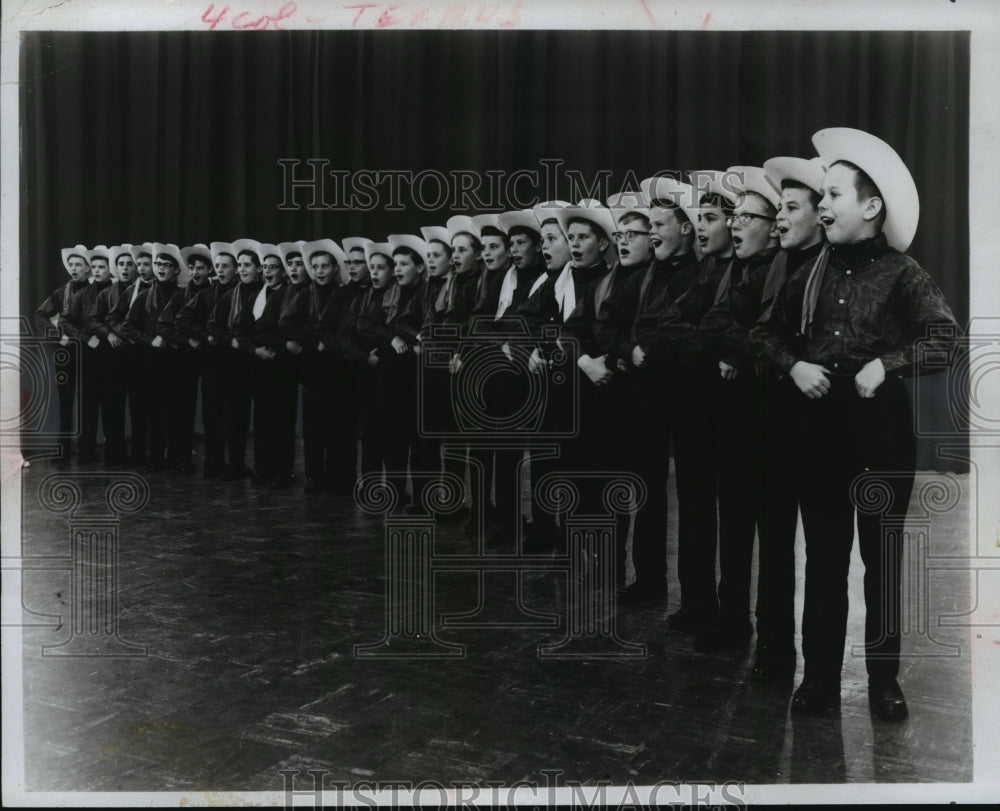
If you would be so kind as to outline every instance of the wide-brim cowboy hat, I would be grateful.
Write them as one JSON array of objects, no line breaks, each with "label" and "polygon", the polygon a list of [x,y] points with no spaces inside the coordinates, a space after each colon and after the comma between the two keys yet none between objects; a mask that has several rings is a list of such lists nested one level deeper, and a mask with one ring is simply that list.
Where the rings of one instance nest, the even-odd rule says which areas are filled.
[{"label": "wide-brim cowboy hat", "polygon": [[826,169],[819,157],[808,159],[798,157],[780,156],[765,160],[763,167],[768,180],[780,194],[782,182],[787,180],[802,184],[816,193],[821,194],[822,182]]}]

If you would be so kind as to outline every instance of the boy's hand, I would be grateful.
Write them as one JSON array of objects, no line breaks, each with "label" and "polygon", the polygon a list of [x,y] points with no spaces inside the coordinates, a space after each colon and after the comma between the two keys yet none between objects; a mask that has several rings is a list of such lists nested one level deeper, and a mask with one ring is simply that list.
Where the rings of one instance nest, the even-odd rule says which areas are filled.
[{"label": "boy's hand", "polygon": [[735,367],[723,361],[719,361],[719,367],[722,378],[726,380],[732,380],[737,377],[738,371]]},{"label": "boy's hand", "polygon": [[805,361],[798,361],[791,369],[789,374],[800,390],[809,398],[816,399],[823,396],[829,391],[830,385],[826,375],[830,373],[828,369],[821,365],[809,363]]},{"label": "boy's hand", "polygon": [[873,398],[878,387],[885,381],[885,369],[881,360],[877,358],[864,365],[855,377],[856,388],[859,394],[863,398]]},{"label": "boy's hand", "polygon": [[535,346],[529,358],[528,365],[529,371],[533,373],[539,373],[542,369],[546,367],[546,362],[542,357],[539,348]]},{"label": "boy's hand", "polygon": [[164,343],[162,336],[158,335],[153,338],[151,342],[151,346],[155,348],[161,348]]},{"label": "boy's hand", "polygon": [[88,346],[93,349],[97,349],[100,344],[100,341],[98,335],[92,335],[88,341]]},{"label": "boy's hand", "polygon": [[286,343],[286,348],[290,354],[294,355],[298,355],[302,353],[303,347],[297,341],[293,340],[287,340]]},{"label": "boy's hand", "polygon": [[201,346],[201,341],[191,336],[188,340],[189,346],[193,349],[197,349]]},{"label": "boy's hand", "polygon": [[645,361],[645,353],[639,345],[636,345],[632,351],[632,362],[635,367],[640,368],[642,367]]},{"label": "boy's hand", "polygon": [[596,386],[604,385],[614,375],[611,371],[607,369],[602,358],[598,359],[593,359],[588,355],[584,355],[578,359],[578,366]]},{"label": "boy's hand", "polygon": [[391,345],[394,351],[398,354],[403,354],[407,351],[408,347],[404,339],[399,336],[394,336],[391,342]]},{"label": "boy's hand", "polygon": [[116,334],[112,332],[109,332],[108,337],[108,342],[112,348],[118,348],[124,344],[124,341]]}]

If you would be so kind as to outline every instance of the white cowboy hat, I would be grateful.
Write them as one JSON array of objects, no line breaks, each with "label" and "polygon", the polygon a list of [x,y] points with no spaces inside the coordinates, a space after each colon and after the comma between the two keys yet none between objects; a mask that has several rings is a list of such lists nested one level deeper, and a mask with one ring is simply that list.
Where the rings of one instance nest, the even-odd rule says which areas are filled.
[{"label": "white cowboy hat", "polygon": [[500,219],[500,214],[496,213],[487,213],[474,216],[471,218],[480,236],[484,228],[488,227],[492,227],[506,234],[506,230],[502,225]]},{"label": "white cowboy hat", "polygon": [[185,267],[190,264],[192,257],[203,256],[212,267],[213,263],[212,258],[212,253],[209,247],[201,242],[192,246],[188,246],[181,249],[180,252]]},{"label": "white cowboy hat", "polygon": [[692,224],[696,224],[699,209],[697,196],[691,185],[669,177],[654,176],[641,181],[640,187],[646,207],[651,208],[654,201],[669,201],[682,210]]},{"label": "white cowboy hat", "polygon": [[616,223],[609,209],[597,200],[588,198],[582,200],[576,205],[555,209],[555,215],[564,233],[568,235],[570,219],[583,219],[597,226],[604,231],[609,240],[616,229]]},{"label": "white cowboy hat", "polygon": [[451,234],[447,228],[443,226],[427,226],[420,228],[421,235],[426,242],[438,241],[450,247],[451,241]]},{"label": "white cowboy hat", "polygon": [[532,209],[510,211],[499,214],[499,220],[501,228],[504,232],[509,234],[512,229],[517,228],[523,228],[528,229],[538,234],[540,226],[537,218]]},{"label": "white cowboy hat", "polygon": [[753,192],[759,195],[769,202],[774,208],[778,208],[780,204],[780,194],[768,180],[765,171],[762,167],[737,165],[729,167],[726,172],[731,187],[735,187],[737,194],[736,204],[742,203],[743,192]]},{"label": "white cowboy hat", "polygon": [[555,212],[561,208],[569,207],[571,204],[565,201],[557,200],[543,202],[535,205],[532,210],[535,215],[539,228],[547,221],[553,219],[559,222]]},{"label": "white cowboy hat", "polygon": [[406,247],[415,251],[426,262],[428,244],[422,239],[413,235],[400,235],[394,234],[388,236],[387,241],[390,248],[393,252],[400,247]]},{"label": "white cowboy hat", "polygon": [[473,218],[466,215],[456,215],[449,218],[446,224],[446,227],[450,235],[450,240],[453,240],[456,235],[463,232],[471,234],[478,240],[481,238],[480,230],[475,223]]},{"label": "white cowboy hat", "polygon": [[826,170],[821,160],[817,157],[809,159],[794,157],[781,156],[772,158],[765,161],[763,167],[768,180],[780,194],[782,181],[787,180],[794,181],[807,187],[818,194],[821,194],[822,181]]}]

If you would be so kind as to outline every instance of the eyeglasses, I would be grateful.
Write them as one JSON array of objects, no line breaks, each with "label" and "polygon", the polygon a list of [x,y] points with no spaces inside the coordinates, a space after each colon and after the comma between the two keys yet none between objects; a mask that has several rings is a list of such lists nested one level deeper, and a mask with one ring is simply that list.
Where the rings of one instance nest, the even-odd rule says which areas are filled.
[{"label": "eyeglasses", "polygon": [[153,267],[164,268],[172,268],[176,267],[176,263],[172,262],[157,261],[153,263]]},{"label": "eyeglasses", "polygon": [[741,227],[748,227],[753,219],[759,219],[771,222],[775,221],[775,217],[770,217],[749,212],[744,212],[727,217],[726,222],[727,227],[732,227],[737,221]]},{"label": "eyeglasses", "polygon": [[651,232],[647,231],[626,230],[624,231],[617,231],[612,234],[615,240],[621,243],[627,244],[638,238],[640,236],[647,235]]}]

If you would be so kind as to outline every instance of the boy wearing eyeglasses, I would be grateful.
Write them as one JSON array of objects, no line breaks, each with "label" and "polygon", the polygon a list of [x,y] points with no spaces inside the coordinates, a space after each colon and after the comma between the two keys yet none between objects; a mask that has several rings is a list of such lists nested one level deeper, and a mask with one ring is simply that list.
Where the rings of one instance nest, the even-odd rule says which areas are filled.
[{"label": "boy wearing eyeglasses", "polygon": [[[635,392],[633,378],[618,367],[611,354],[630,327],[638,297],[621,291],[634,289],[633,279],[644,271],[652,259],[649,212],[640,192],[626,192],[609,196],[607,203],[617,225],[611,236],[617,247],[619,259],[594,286],[590,295],[578,303],[576,310],[563,327],[563,334],[575,338],[580,348],[579,367],[588,378],[580,383],[590,389],[588,399],[592,406],[591,432],[586,441],[592,448],[592,471],[631,470],[635,469],[631,444],[623,440],[620,432],[607,430],[606,426],[615,425],[634,403]],[[630,519],[628,514],[618,514],[616,531],[616,587],[624,586],[626,571],[626,548]],[[615,297],[619,305],[609,311],[607,304]]]},{"label": "boy wearing eyeglasses", "polygon": [[778,246],[775,222],[780,198],[760,167],[734,166],[726,170],[737,195],[737,202],[727,221],[736,258],[721,280],[716,299],[700,326],[718,366],[721,383],[715,387],[715,400],[718,460],[719,546],[720,577],[718,586],[719,616],[717,626],[696,638],[695,647],[703,651],[738,650],[747,644],[753,632],[749,617],[751,569],[758,503],[756,485],[758,481],[754,437],[757,431],[754,408],[756,379],[755,354],[747,332],[759,317],[760,291]]}]

